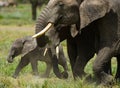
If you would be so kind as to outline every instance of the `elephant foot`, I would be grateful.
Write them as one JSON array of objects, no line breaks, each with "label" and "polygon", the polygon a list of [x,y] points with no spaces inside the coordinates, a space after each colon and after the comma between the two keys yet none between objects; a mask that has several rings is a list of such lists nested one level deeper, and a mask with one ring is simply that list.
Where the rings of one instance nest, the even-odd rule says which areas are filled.
[{"label": "elephant foot", "polygon": [[16,79],[18,75],[14,74],[14,75],[11,76]]},{"label": "elephant foot", "polygon": [[79,78],[83,79],[81,78],[86,77],[90,74],[88,74],[83,71],[81,72],[74,72],[74,76],[73,74],[74,78],[74,79]]},{"label": "elephant foot", "polygon": [[64,78],[63,77],[61,73],[59,72],[54,72],[57,78],[58,77],[60,79]]},{"label": "elephant foot", "polygon": [[39,74],[40,73],[36,72],[31,73],[35,76],[39,76]]},{"label": "elephant foot", "polygon": [[62,78],[67,79],[68,77],[68,72],[65,71],[60,74],[62,74]]},{"label": "elephant foot", "polygon": [[101,81],[101,85],[106,86],[113,86],[115,83],[114,79],[112,75],[104,75],[106,76],[102,77]]},{"label": "elephant foot", "polygon": [[85,77],[85,81],[88,81],[86,82],[91,83],[95,81],[92,76],[91,74],[87,74]]}]

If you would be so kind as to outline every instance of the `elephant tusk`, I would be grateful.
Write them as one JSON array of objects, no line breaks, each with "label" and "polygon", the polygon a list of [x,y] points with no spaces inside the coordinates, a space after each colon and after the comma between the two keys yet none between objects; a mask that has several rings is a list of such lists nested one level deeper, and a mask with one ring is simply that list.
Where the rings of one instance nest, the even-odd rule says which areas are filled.
[{"label": "elephant tusk", "polygon": [[41,36],[42,35],[46,33],[44,32],[46,32],[51,28],[53,24],[51,23],[49,23],[43,30],[32,36],[32,38],[36,38]]},{"label": "elephant tusk", "polygon": [[43,56],[45,56],[48,49],[49,48],[45,48]]},{"label": "elephant tusk", "polygon": [[58,60],[59,57],[59,47],[57,45],[56,50],[56,54]]}]

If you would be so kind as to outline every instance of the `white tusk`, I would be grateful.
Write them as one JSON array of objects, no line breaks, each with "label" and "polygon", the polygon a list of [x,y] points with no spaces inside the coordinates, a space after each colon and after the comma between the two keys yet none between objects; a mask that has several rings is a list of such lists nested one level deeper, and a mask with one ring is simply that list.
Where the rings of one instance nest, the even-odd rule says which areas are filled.
[{"label": "white tusk", "polygon": [[49,48],[45,48],[43,56],[44,55],[45,56],[48,49]]},{"label": "white tusk", "polygon": [[56,50],[56,54],[58,60],[59,57],[59,47],[57,45]]},{"label": "white tusk", "polygon": [[53,24],[51,23],[49,23],[43,30],[36,34],[32,36],[32,38],[36,38],[44,34],[46,33],[44,32],[46,32],[51,28]]}]

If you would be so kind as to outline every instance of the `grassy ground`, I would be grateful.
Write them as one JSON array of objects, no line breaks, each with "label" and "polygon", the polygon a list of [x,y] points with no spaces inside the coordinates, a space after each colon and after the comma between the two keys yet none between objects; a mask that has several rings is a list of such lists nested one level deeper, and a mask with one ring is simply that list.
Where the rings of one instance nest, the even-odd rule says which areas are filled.
[{"label": "grassy ground", "polygon": [[[0,8],[0,88],[98,88],[103,88],[100,86],[96,86],[95,83],[87,83],[84,81],[84,77],[82,80],[78,79],[77,81],[74,81],[72,76],[69,60],[66,62],[68,62],[69,70],[69,78],[65,80],[56,78],[56,77],[52,71],[51,70],[50,78],[42,78],[33,76],[31,72],[31,66],[29,65],[21,71],[21,72],[18,78],[16,79],[14,79],[11,77],[16,67],[20,60],[20,57],[15,58],[14,62],[10,64],[8,63],[7,63],[6,59],[11,45],[14,40],[28,35],[33,35],[34,33],[34,29],[35,23],[36,22],[31,20],[31,12],[30,5],[20,5],[16,8],[12,8],[14,7],[8,8]],[[87,73],[91,73],[92,75],[92,64],[93,60],[91,60],[88,64],[85,70]],[[46,65],[42,62],[39,62],[39,71],[41,75],[45,70]],[[113,60],[113,73],[115,73],[116,69],[116,63],[114,59]],[[63,42],[64,50],[66,57],[67,57],[65,42]],[[112,88],[120,88],[120,84],[118,83]],[[40,13],[40,9],[38,9],[39,13],[38,14]]]}]

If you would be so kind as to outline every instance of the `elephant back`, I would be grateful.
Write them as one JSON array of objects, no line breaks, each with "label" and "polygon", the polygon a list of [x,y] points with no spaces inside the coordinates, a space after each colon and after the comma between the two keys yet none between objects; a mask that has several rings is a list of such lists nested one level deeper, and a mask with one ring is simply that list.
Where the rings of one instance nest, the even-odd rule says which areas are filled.
[{"label": "elephant back", "polygon": [[80,26],[81,24],[81,29],[85,27],[94,21],[105,16],[107,12],[108,13],[109,12],[111,8],[110,4],[112,4],[108,1],[110,0],[106,1],[108,0],[84,0],[80,6],[79,11],[80,9],[80,16],[81,22]]},{"label": "elephant back", "polygon": [[24,38],[24,43],[22,51],[22,57],[34,50],[37,46],[36,39],[34,39],[30,36],[28,36]]}]

